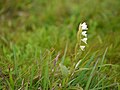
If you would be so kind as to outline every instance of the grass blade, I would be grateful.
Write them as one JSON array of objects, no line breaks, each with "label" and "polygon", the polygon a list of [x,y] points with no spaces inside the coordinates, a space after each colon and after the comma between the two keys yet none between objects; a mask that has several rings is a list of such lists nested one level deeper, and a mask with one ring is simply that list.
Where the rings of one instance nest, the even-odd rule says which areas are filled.
[{"label": "grass blade", "polygon": [[89,78],[86,85],[85,90],[89,90],[90,83],[92,79],[94,72],[98,62],[98,60],[97,60],[92,70]]}]

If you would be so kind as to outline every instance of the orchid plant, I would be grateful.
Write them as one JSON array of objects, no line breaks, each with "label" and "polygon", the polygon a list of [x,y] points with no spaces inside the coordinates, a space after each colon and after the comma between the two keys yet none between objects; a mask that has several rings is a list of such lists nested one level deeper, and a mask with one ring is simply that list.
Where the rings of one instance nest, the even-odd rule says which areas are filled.
[{"label": "orchid plant", "polygon": [[87,43],[87,33],[88,27],[87,29],[87,25],[85,22],[81,24],[80,22],[77,34],[77,43],[75,49],[75,59],[78,54],[77,50],[78,52],[78,48],[80,48],[81,51],[84,51]]},{"label": "orchid plant", "polygon": [[[79,30],[81,33],[79,34],[85,37],[81,39],[81,37],[80,39],[82,40],[80,42],[82,41],[83,42],[86,44],[87,44],[87,31],[88,29],[86,23],[84,21],[84,23],[79,25]],[[85,47],[85,45],[81,45],[81,42],[80,45],[81,50],[84,51]],[[82,36],[78,36],[80,37]]]}]

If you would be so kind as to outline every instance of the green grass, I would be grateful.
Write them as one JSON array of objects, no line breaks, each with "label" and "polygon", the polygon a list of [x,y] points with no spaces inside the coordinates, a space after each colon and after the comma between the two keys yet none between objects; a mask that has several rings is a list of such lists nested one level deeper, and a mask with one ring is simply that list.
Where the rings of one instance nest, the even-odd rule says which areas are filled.
[{"label": "green grass", "polygon": [[[41,0],[27,1],[17,0],[10,3],[10,1],[0,1],[0,90],[46,90],[120,90],[120,71],[120,53],[119,55],[120,49],[120,22],[119,24],[120,18],[120,0],[113,1],[115,0],[104,0],[100,1],[94,0],[82,0],[78,1],[72,0],[53,0],[50,2],[47,0]],[[78,48],[78,56],[75,52],[75,48],[77,41],[77,32],[79,23],[85,21],[88,25],[88,43],[84,52],[81,52]]]}]

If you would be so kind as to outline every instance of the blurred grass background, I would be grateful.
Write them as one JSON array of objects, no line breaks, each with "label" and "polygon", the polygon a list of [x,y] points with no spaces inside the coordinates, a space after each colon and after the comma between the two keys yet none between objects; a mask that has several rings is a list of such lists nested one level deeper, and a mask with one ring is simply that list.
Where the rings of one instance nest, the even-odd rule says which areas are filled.
[{"label": "blurred grass background", "polygon": [[[102,55],[104,53],[102,53],[108,46],[108,51],[106,57],[107,62],[117,66],[114,68],[110,68],[111,70],[110,75],[115,74],[114,79],[115,80],[119,82],[120,82],[120,72],[119,74],[120,68],[120,34],[120,0],[50,0],[52,1],[46,0],[13,0],[15,1],[7,0],[0,0],[0,68],[3,69],[10,67],[13,67],[12,60],[9,59],[13,57],[14,57],[13,53],[13,49],[15,46],[15,51],[18,57],[22,57],[21,58],[17,58],[19,63],[19,59],[24,61],[19,64],[24,66],[26,62],[31,65],[32,61],[28,61],[29,59],[33,59],[34,55],[39,58],[39,52],[45,52],[46,49],[51,50],[55,50],[55,54],[56,56],[57,52],[62,52],[62,56],[67,42],[68,44],[68,48],[69,48],[67,52],[68,58],[68,62],[70,57],[76,43],[76,35],[78,26],[80,22],[84,22],[85,21],[88,25],[89,30],[88,31],[88,43],[87,50],[85,51],[91,50],[91,53],[89,56],[93,53],[92,52],[99,51],[98,56]],[[36,54],[38,51],[37,56]],[[83,56],[85,53],[84,51]]]},{"label": "blurred grass background", "polygon": [[[85,0],[78,1],[80,0],[69,0],[71,1],[65,0],[53,0],[49,2],[48,0],[33,0],[35,1],[29,0],[31,1],[16,0],[12,2],[10,0],[6,0],[2,1],[2,0],[0,2],[0,31],[1,39],[0,37],[1,44],[5,44],[8,45],[7,43],[13,42],[14,43],[18,43],[19,45],[27,43],[30,40],[32,44],[32,38],[36,39],[35,43],[40,43],[40,42],[44,43],[43,48],[58,44],[53,41],[48,39],[54,39],[58,38],[58,39],[62,38],[69,39],[74,43],[75,36],[74,34],[76,33],[79,22],[81,22],[85,21],[88,23],[89,27],[89,38],[90,38],[89,42],[89,46],[92,47],[94,46],[92,45],[99,44],[95,46],[97,47],[101,47],[102,45],[106,46],[110,46],[112,51],[109,54],[111,59],[115,59],[110,61],[119,63],[120,56],[119,51],[119,46],[120,40],[119,42],[120,25],[119,20],[120,22],[120,9],[119,4],[120,6],[120,1],[118,0],[113,1],[111,0],[104,0],[100,1],[90,0],[83,1]],[[42,37],[42,41],[41,39],[40,37]],[[45,37],[40,36],[42,35]],[[48,40],[48,42],[45,41]]]}]

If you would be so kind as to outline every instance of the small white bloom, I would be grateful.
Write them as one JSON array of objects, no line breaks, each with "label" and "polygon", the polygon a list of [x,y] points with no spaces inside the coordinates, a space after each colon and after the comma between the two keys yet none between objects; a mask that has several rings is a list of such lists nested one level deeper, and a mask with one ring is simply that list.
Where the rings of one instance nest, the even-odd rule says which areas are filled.
[{"label": "small white bloom", "polygon": [[87,38],[84,38],[80,40],[83,41],[86,45],[87,43]]},{"label": "small white bloom", "polygon": [[87,37],[87,33],[86,35],[87,31],[83,31],[82,34],[83,36]]},{"label": "small white bloom", "polygon": [[86,23],[84,22],[85,23],[81,24],[82,30],[88,30]]},{"label": "small white bloom", "polygon": [[80,46],[81,50],[84,51],[85,47],[86,46]]}]

